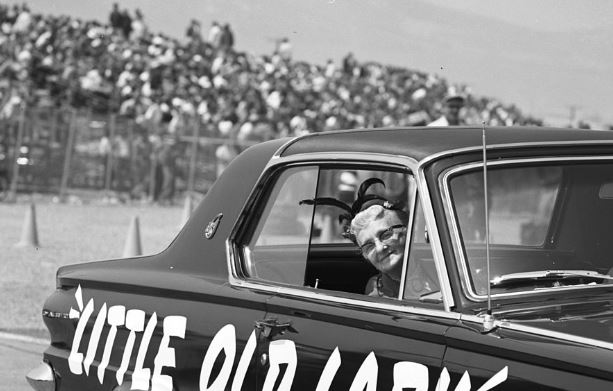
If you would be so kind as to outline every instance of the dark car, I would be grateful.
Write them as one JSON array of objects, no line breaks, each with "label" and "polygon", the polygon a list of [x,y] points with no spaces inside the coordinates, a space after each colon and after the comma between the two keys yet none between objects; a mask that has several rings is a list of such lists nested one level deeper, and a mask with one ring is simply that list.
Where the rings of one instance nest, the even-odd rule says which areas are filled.
[{"label": "dark car", "polygon": [[[27,375],[29,382],[38,390],[394,390],[613,390],[613,132],[533,128],[459,128],[382,129],[323,133],[268,142],[251,147],[231,163],[169,247],[158,255],[61,267],[57,274],[57,289],[43,305],[43,318],[52,339],[41,364]],[[377,231],[375,240],[365,243],[347,230],[347,222],[369,201],[383,201],[382,205],[402,212],[406,222]],[[390,295],[380,288],[380,270],[364,255],[402,233],[406,235],[397,292]]]}]

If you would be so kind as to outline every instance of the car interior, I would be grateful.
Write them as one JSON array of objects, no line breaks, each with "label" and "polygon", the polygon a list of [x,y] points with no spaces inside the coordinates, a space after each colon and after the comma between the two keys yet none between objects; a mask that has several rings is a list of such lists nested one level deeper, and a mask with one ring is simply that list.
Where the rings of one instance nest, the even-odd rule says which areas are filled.
[{"label": "car interior", "polygon": [[[359,248],[343,235],[344,223],[339,217],[345,211],[330,204],[307,205],[304,200],[313,199],[317,196],[349,204],[354,201],[360,184],[367,178],[379,178],[385,183],[379,183],[368,190],[369,194],[383,195],[387,200],[391,196],[406,206],[409,180],[407,173],[373,170],[360,170],[348,167],[317,169],[311,167],[291,168],[278,175],[275,186],[269,189],[266,204],[261,205],[258,212],[253,213],[259,220],[258,225],[250,229],[251,240],[248,246],[243,247],[245,272],[250,278],[284,285],[357,294],[364,294],[368,280],[379,272],[363,257]],[[422,236],[412,247],[410,262],[421,264],[419,269],[433,281],[438,281],[430,246]],[[421,212],[415,224],[420,226],[417,230],[425,236],[425,223]]]}]

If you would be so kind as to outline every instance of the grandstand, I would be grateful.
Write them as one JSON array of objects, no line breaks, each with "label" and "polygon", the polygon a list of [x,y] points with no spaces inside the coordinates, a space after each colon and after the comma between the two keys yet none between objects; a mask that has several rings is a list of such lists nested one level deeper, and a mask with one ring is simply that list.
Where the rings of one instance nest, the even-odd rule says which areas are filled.
[{"label": "grandstand", "polygon": [[134,16],[111,13],[108,24],[97,21],[33,13],[26,5],[0,5],[0,124],[3,128],[0,155],[5,157],[0,173],[14,190],[66,192],[70,188],[90,188],[127,193],[134,197],[173,197],[175,190],[206,191],[224,165],[245,146],[273,138],[347,128],[424,125],[439,115],[443,98],[451,91],[467,95],[465,118],[469,124],[485,122],[491,125],[541,124],[541,120],[524,115],[516,106],[473,94],[468,86],[453,84],[441,77],[407,68],[387,66],[374,61],[359,61],[350,54],[322,65],[292,59],[290,42],[283,40],[271,54],[258,56],[235,50],[233,33],[229,25],[214,25],[207,34],[203,34],[197,21],[191,21],[185,37],[181,39],[150,31],[138,9]]}]

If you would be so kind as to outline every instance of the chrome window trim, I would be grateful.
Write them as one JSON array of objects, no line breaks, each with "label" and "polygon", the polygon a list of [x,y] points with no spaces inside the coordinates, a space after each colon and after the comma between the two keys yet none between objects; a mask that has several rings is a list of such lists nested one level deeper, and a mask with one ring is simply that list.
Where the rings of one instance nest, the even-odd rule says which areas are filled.
[{"label": "chrome window trim", "polygon": [[[613,146],[613,140],[578,140],[574,141],[554,141],[532,142],[524,142],[501,144],[487,144],[487,151],[493,150],[516,149],[542,147],[557,147],[580,146],[599,146],[606,145]],[[482,152],[483,147],[480,145],[475,145],[475,146],[451,149],[435,153],[428,156],[419,161],[419,164],[424,166],[433,161],[449,156],[468,153],[478,152]]]},{"label": "chrome window trim", "polygon": [[276,159],[280,158],[282,153],[293,144],[302,138],[303,138],[308,135],[304,135],[300,136],[294,137],[289,140],[280,147],[277,150],[273,155],[271,159],[275,160]]},{"label": "chrome window trim", "polygon": [[429,239],[433,253],[436,269],[439,276],[441,292],[443,299],[445,310],[449,311],[455,306],[449,277],[442,248],[441,241],[430,194],[425,174],[425,164],[428,162],[420,161],[418,164],[416,173],[418,186],[418,192],[421,201],[421,205],[424,210],[424,214]]},{"label": "chrome window trim", "polygon": [[[228,277],[230,285],[276,294],[280,293],[293,296],[361,307],[377,309],[386,309],[408,313],[453,319],[459,319],[459,314],[449,311],[453,305],[453,300],[439,239],[430,201],[426,196],[420,191],[424,186],[420,184],[419,175],[419,167],[416,160],[405,156],[374,153],[366,153],[326,152],[324,153],[309,153],[292,155],[287,157],[277,156],[270,160],[260,175],[245,204],[240,211],[239,216],[226,242],[226,256],[228,264]],[[246,217],[246,211],[261,191],[261,185],[278,167],[296,163],[304,163],[321,164],[326,162],[333,163],[358,163],[368,165],[395,165],[410,170],[417,179],[416,195],[420,197],[430,236],[430,246],[433,252],[443,299],[443,310],[409,306],[404,301],[397,304],[389,304],[381,302],[373,303],[357,299],[335,296],[331,292],[310,292],[303,288],[295,288],[286,286],[274,285],[252,280],[247,280],[239,277],[237,267],[239,259],[238,250],[234,243],[240,227]],[[409,255],[405,253],[405,263]]]},{"label": "chrome window trim", "polygon": [[[270,285],[248,280],[236,279],[232,283],[233,286],[259,291],[305,299],[315,300],[327,303],[340,304],[360,308],[368,308],[379,311],[381,310],[397,312],[413,315],[421,315],[445,319],[449,319],[459,321],[461,317],[460,313],[423,307],[407,305],[407,302],[390,303],[381,301],[373,302],[334,295],[332,291],[323,291],[319,292],[309,291],[304,288],[295,288],[288,286]],[[228,252],[233,251],[228,248]]]},{"label": "chrome window trim", "polygon": [[[467,298],[473,301],[482,302],[487,301],[487,295],[480,295],[475,292],[470,281],[470,275],[462,243],[451,197],[449,186],[449,177],[462,172],[484,166],[482,162],[472,162],[452,167],[447,169],[440,174],[438,180],[445,211],[445,215],[450,231],[456,263],[460,273],[460,278],[462,289]],[[517,158],[512,158],[487,162],[487,167],[500,166],[510,166],[531,163],[568,162],[573,161],[578,162],[609,161],[613,161],[613,156],[572,156]],[[519,297],[531,295],[538,295],[549,294],[553,292],[560,292],[589,289],[601,289],[605,286],[594,286],[581,285],[575,286],[549,288],[543,288],[536,291],[528,291],[492,294],[491,298],[506,298]]]},{"label": "chrome window trim", "polygon": [[411,186],[409,189],[408,198],[408,209],[414,212],[409,217],[407,224],[407,232],[404,253],[404,257],[400,284],[399,289],[398,299],[402,300],[404,296],[408,265],[408,261],[411,253],[411,248],[413,236],[413,230],[416,212],[415,214],[417,191],[416,180],[414,175],[409,175],[408,181]]},{"label": "chrome window trim", "polygon": [[[581,344],[589,346],[613,350],[613,343],[608,342],[591,338],[583,337],[571,334],[549,330],[534,326],[529,326],[502,319],[494,321],[494,327],[496,328],[516,331],[569,342]],[[459,321],[466,322],[472,322],[480,325],[483,324],[483,318],[479,316],[462,314]]]}]

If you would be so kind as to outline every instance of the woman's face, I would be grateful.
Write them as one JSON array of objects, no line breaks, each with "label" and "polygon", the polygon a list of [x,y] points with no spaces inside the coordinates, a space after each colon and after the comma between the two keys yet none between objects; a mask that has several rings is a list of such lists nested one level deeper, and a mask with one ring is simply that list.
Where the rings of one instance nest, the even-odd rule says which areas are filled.
[{"label": "woman's face", "polygon": [[387,274],[394,279],[400,280],[406,240],[406,226],[394,211],[386,210],[383,216],[375,218],[364,228],[358,232],[356,236],[357,242],[361,249],[364,257],[378,270],[383,273]]}]

